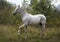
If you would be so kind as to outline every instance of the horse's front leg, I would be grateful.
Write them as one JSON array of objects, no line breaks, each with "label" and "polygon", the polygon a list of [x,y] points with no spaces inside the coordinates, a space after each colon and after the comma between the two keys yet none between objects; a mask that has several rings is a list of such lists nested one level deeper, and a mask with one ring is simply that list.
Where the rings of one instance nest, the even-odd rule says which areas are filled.
[{"label": "horse's front leg", "polygon": [[18,35],[20,35],[20,31],[22,30],[19,30],[25,26],[25,24],[24,24],[20,26],[19,25],[18,31]]},{"label": "horse's front leg", "polygon": [[27,26],[24,27],[25,33],[25,39],[27,39],[28,35],[28,33]]}]

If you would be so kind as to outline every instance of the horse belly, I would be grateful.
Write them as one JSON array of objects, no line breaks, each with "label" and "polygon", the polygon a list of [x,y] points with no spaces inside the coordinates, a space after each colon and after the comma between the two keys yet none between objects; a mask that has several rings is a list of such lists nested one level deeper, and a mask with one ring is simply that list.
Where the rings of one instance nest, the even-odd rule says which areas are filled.
[{"label": "horse belly", "polygon": [[40,18],[36,17],[38,18],[33,18],[30,20],[30,24],[39,24],[40,22]]}]

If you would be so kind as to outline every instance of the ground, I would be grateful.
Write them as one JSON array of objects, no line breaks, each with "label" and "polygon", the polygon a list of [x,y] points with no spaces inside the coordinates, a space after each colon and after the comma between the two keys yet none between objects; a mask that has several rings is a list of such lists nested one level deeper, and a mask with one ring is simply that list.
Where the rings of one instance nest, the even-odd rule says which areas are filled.
[{"label": "ground", "polygon": [[31,26],[33,27],[29,26],[28,29],[28,39],[26,39],[28,40],[24,39],[25,33],[23,28],[22,27],[21,32],[20,39],[17,34],[18,26],[15,26],[11,25],[13,26],[9,25],[0,25],[0,42],[60,42],[60,27],[46,27],[46,31],[45,34],[46,32],[46,37],[44,38],[39,38],[39,28],[35,26]]}]

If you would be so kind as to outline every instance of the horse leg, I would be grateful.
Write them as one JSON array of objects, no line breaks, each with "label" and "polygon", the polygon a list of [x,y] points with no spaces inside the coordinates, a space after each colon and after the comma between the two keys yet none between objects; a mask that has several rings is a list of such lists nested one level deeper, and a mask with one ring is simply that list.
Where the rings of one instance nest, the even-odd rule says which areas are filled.
[{"label": "horse leg", "polygon": [[41,29],[40,30],[40,37],[44,37],[45,35],[46,30],[45,25],[44,25],[41,23],[39,24]]},{"label": "horse leg", "polygon": [[18,31],[18,35],[20,35],[20,29],[26,25],[24,24],[20,26],[19,25]]},{"label": "horse leg", "polygon": [[26,27],[25,25],[24,29],[26,34],[25,35],[25,39],[27,39],[28,35],[27,25]]},{"label": "horse leg", "polygon": [[46,35],[46,32],[45,34],[46,30],[45,25],[42,25],[43,29],[42,27],[43,37],[44,39]]},{"label": "horse leg", "polygon": [[40,37],[41,38],[43,34],[42,26],[41,22],[39,25],[39,29],[40,35],[39,33]]}]

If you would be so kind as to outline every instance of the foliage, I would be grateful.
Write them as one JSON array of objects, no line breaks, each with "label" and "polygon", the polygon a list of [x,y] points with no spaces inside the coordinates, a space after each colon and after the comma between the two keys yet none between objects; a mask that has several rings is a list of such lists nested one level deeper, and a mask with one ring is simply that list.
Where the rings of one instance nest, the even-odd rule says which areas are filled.
[{"label": "foliage", "polygon": [[[31,2],[30,6],[32,7],[33,11],[30,11],[30,13],[35,14],[40,14],[38,13],[44,14],[47,18],[47,24],[46,25],[50,27],[55,26],[59,26],[60,24],[60,14],[58,14],[54,8],[53,8],[51,4],[51,0],[31,0]],[[19,25],[21,22],[21,18],[19,14],[15,15],[17,16],[13,16],[13,14],[12,14],[15,8],[15,6],[9,3],[5,0],[0,0],[0,24],[12,24],[10,25],[14,24]],[[23,5],[25,3],[24,1]],[[28,9],[27,11],[29,11]],[[26,4],[25,5],[26,7]],[[27,8],[28,8],[28,7],[27,6]]]},{"label": "foliage", "polygon": [[[38,13],[44,14],[47,18],[47,26],[58,26],[60,23],[59,20],[60,22],[60,15],[59,17],[60,13],[59,15],[54,8],[53,8],[51,4],[51,0],[31,0],[31,2],[30,6],[31,6],[33,10],[32,13],[35,14],[40,14]],[[59,23],[57,23],[58,21]]]},{"label": "foliage", "polygon": [[[52,8],[50,0],[39,0],[38,2],[37,0],[32,0],[32,3],[30,5],[33,8],[33,11],[31,11],[32,14],[37,14],[38,13],[44,14],[47,17],[47,26],[49,26],[49,27],[46,27],[46,32],[45,33],[46,34],[46,38],[39,38],[40,34],[39,30],[41,30],[41,29],[35,26],[33,27],[33,26],[31,27],[30,26],[28,27],[28,40],[25,40],[24,37],[25,36],[25,32],[24,32],[23,28],[21,29],[21,35],[19,37],[21,37],[21,39],[19,39],[17,34],[17,30],[18,30],[18,25],[21,24],[21,18],[20,18],[20,15],[18,14],[16,16],[13,16],[12,12],[13,13],[14,9],[15,9],[15,6],[12,5],[12,4],[8,3],[6,0],[0,0],[0,42],[60,42],[60,27],[58,27],[58,26],[60,26],[60,14],[57,13],[54,9]],[[6,25],[6,24],[8,24]],[[14,26],[14,25],[16,25]],[[2,25],[1,25],[2,24]],[[5,25],[4,25],[5,24]],[[57,27],[56,27],[57,26]]]},{"label": "foliage", "polygon": [[40,36],[40,32],[39,31],[40,29],[36,27],[30,27],[29,25],[28,30],[28,40],[25,39],[25,35],[26,35],[22,27],[21,31],[21,35],[19,37],[21,38],[18,38],[17,31],[18,29],[17,28],[18,26],[5,25],[0,25],[0,42],[60,42],[60,26],[58,29],[57,27],[53,28],[47,28],[46,31],[46,36],[47,37],[43,38],[38,37]]},{"label": "foliage", "polygon": [[17,16],[13,16],[13,13],[12,15],[14,8],[15,10],[15,6],[14,6],[6,1],[5,0],[1,0],[0,3],[0,7],[1,5],[0,10],[0,24],[12,24],[10,25],[17,23],[17,25],[19,21],[17,20],[21,20],[19,18],[21,17],[18,15],[19,16],[15,15]]}]

